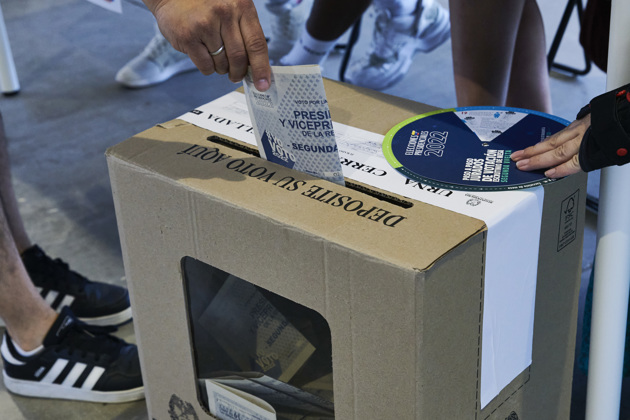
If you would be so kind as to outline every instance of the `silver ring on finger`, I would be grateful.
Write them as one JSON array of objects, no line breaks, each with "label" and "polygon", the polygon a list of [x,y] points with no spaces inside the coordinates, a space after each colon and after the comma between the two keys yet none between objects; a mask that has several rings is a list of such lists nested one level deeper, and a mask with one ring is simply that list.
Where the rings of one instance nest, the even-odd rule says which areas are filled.
[{"label": "silver ring on finger", "polygon": [[210,53],[211,56],[216,56],[223,52],[224,50],[224,45],[221,45],[221,47],[215,51]]}]

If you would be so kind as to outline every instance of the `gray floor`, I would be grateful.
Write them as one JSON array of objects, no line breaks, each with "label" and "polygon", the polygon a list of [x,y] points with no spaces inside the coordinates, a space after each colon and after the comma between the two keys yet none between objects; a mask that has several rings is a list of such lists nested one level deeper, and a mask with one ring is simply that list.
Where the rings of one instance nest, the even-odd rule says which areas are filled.
[{"label": "gray floor", "polygon": [[[107,148],[154,124],[172,119],[237,87],[224,77],[214,76],[205,77],[195,72],[179,76],[157,87],[140,90],[127,90],[115,84],[114,75],[119,68],[143,48],[153,34],[152,17],[143,8],[124,2],[124,13],[120,15],[108,12],[82,0],[4,0],[2,6],[22,88],[18,96],[0,97],[0,106],[9,139],[15,185],[29,233],[49,253],[71,262],[73,268],[94,279],[121,284],[125,283],[119,241],[104,152]],[[147,419],[145,402],[110,405],[29,399],[9,394],[0,382],[0,418],[7,420],[32,419]],[[412,69],[401,83],[389,89],[388,93],[443,107],[455,106],[450,46],[448,42],[430,54],[416,56]],[[605,88],[605,74],[594,68],[587,76],[575,78],[553,73],[552,91],[555,114],[571,120],[582,105]],[[582,67],[581,50],[577,41],[577,22],[573,18],[558,55],[558,61]],[[566,3],[552,0],[540,0],[550,44]],[[584,250],[583,280],[589,277],[594,250],[596,217],[590,214]],[[578,371],[575,383],[573,420],[583,418],[584,378]],[[359,55],[369,41],[372,20],[368,12],[363,25],[363,37],[354,53]],[[333,55],[324,67],[324,75],[337,79],[340,55]],[[269,30],[269,20],[260,0],[256,0],[264,29]],[[119,333],[133,342],[133,325],[127,325]],[[589,193],[597,195],[598,177],[591,177]],[[628,418],[630,411],[624,409],[624,418]]]}]

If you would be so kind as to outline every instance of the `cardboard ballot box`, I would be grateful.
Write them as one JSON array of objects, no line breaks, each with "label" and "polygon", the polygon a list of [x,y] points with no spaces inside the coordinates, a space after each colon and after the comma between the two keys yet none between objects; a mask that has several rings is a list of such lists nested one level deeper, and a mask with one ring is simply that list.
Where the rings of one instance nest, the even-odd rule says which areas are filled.
[{"label": "cardboard ballot box", "polygon": [[[211,387],[224,387],[248,381],[257,387],[287,384],[296,395],[305,392],[320,399],[308,402],[322,409],[308,414],[301,410],[277,418],[400,419],[440,420],[445,419],[569,419],[587,177],[579,174],[545,185],[535,276],[535,308],[531,322],[531,362],[493,392],[484,394],[482,376],[491,377],[482,354],[492,354],[491,360],[506,359],[522,350],[519,342],[499,353],[498,342],[510,326],[494,332],[496,342],[482,339],[494,323],[483,319],[492,292],[486,274],[492,270],[486,263],[490,234],[485,221],[361,182],[348,182],[344,187],[259,159],[251,145],[178,119],[157,125],[109,149],[107,154],[150,416],[157,420],[173,418],[211,418],[205,379],[216,378]],[[382,135],[398,122],[433,109],[426,105],[326,80],[325,85],[333,121]],[[344,164],[376,178],[395,170],[346,158]],[[410,187],[448,199],[459,194],[413,182]],[[467,196],[470,205],[486,206],[491,200],[474,194]],[[519,245],[519,234],[501,239],[506,246]],[[507,308],[520,306],[518,290]],[[249,130],[244,123],[231,128]]]}]

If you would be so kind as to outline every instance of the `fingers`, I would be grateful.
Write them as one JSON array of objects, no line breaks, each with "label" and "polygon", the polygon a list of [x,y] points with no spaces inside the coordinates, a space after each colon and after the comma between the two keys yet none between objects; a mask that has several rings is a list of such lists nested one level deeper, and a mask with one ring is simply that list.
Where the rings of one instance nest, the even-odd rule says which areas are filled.
[{"label": "fingers", "polygon": [[241,81],[244,77],[247,71],[248,59],[244,43],[239,24],[237,20],[222,20],[221,33],[221,37],[225,46],[225,53],[218,56],[215,58],[224,59],[225,71],[229,73],[229,79],[235,83]]},{"label": "fingers", "polygon": [[208,75],[212,74],[216,71],[218,72],[215,65],[213,58],[204,43],[198,42],[187,47],[184,52],[187,53],[190,58],[203,75]]},{"label": "fingers", "polygon": [[270,87],[271,71],[268,54],[267,43],[265,38],[257,16],[254,16],[254,20],[250,18],[249,22],[245,22],[241,24],[241,31],[245,43],[247,54],[251,68],[253,81],[255,86],[258,91],[265,91]]},{"label": "fingers", "polygon": [[[231,46],[215,41],[209,41],[205,44],[207,45],[207,50],[214,63],[215,71],[219,74],[227,74],[230,67],[228,55],[228,49]],[[218,37],[219,41],[224,37]]]},{"label": "fingers", "polygon": [[555,134],[549,137],[542,142],[520,151],[513,152],[511,157],[513,161],[517,161],[529,158],[538,154],[544,153],[565,143],[576,139],[577,138],[581,140],[590,125],[590,115],[587,116],[579,120],[574,121],[567,127]]},{"label": "fingers", "polygon": [[517,168],[527,171],[553,167],[563,164],[572,160],[575,155],[577,157],[580,146],[581,138],[574,138],[561,144],[557,144],[557,142],[549,141],[553,147],[544,151],[545,152],[538,153],[528,158],[517,160],[516,164]]},{"label": "fingers", "polygon": [[523,150],[512,153],[511,158],[512,160],[517,162],[524,159],[528,159],[534,156],[542,154],[550,151],[575,138],[576,134],[576,133],[568,127],[538,143]]},{"label": "fingers", "polygon": [[570,160],[554,168],[549,169],[545,172],[545,176],[549,178],[559,178],[574,174],[582,171],[582,170],[579,164],[579,159],[578,154],[574,154]]},{"label": "fingers", "polygon": [[247,73],[248,65],[252,67],[252,72],[256,88],[261,91],[267,90],[269,86],[269,81],[271,77],[271,72],[268,55],[267,43],[255,9],[253,9],[244,13],[238,22],[234,21],[227,23],[223,23],[221,31],[227,54],[227,58],[229,63],[229,77],[231,81],[238,82],[242,80]]},{"label": "fingers", "polygon": [[228,72],[229,66],[227,54],[227,47],[223,42],[222,29],[225,22],[216,14],[211,20],[207,21],[203,20],[190,25],[191,35],[191,39],[188,43],[185,51],[200,71],[205,75],[209,75],[214,73],[225,74]]},{"label": "fingers", "polygon": [[187,54],[199,70],[205,75],[214,73],[229,74],[229,79],[235,83],[241,81],[247,73],[248,65],[251,64],[257,88],[262,91],[267,90],[271,76],[266,41],[252,0],[218,0],[210,2],[203,0],[163,0],[151,9],[155,14],[162,32],[175,48]]},{"label": "fingers", "polygon": [[546,177],[561,177],[576,173],[581,171],[578,155],[584,134],[590,125],[590,115],[572,123],[564,129],[543,141],[535,145],[522,150],[513,152],[511,156],[512,160],[516,162],[517,168],[526,171],[548,168],[552,168],[545,172]]}]

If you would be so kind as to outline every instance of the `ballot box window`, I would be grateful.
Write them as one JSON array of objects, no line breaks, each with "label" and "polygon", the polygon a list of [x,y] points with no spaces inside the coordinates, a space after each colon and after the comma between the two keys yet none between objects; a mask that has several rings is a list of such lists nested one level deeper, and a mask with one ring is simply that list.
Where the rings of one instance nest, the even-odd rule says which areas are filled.
[{"label": "ballot box window", "polygon": [[[334,419],[334,407],[331,336],[327,321],[317,312],[196,259],[185,257],[181,262],[187,305],[188,321],[192,339],[192,349],[199,401],[208,411],[250,409],[245,400],[263,406],[268,403],[275,413],[267,418],[288,419]],[[254,413],[264,419],[262,413]]]}]

